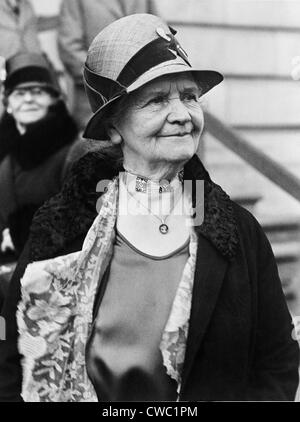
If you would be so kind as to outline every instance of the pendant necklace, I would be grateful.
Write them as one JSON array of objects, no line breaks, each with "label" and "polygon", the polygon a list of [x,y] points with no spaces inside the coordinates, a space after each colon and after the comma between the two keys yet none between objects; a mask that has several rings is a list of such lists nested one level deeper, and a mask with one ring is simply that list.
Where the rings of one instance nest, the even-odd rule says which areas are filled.
[{"label": "pendant necklace", "polygon": [[157,215],[152,213],[151,210],[140,201],[134,197],[134,196],[127,188],[127,191],[132,198],[140,205],[147,210],[148,210],[151,215],[159,220],[162,223],[159,225],[159,229],[160,233],[164,235],[168,233],[169,231],[169,227],[166,223],[167,218],[169,217],[171,213],[174,209],[176,205],[179,201],[176,202],[172,207],[170,211],[170,214],[165,216],[166,217],[161,217]]}]

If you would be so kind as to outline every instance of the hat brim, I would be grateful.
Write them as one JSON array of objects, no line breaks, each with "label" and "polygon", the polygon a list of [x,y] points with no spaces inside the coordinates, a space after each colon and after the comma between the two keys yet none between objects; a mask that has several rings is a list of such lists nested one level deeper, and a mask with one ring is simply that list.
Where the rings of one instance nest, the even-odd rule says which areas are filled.
[{"label": "hat brim", "polygon": [[[142,75],[126,89],[126,93],[129,94],[140,88],[149,82],[165,75],[190,72],[202,88],[202,96],[223,80],[223,75],[216,71],[210,70],[199,70],[192,68],[181,62],[174,63],[165,62],[151,69]],[[104,116],[110,111],[112,107],[124,94],[112,99],[99,108],[93,115],[87,124],[83,136],[84,138],[98,140],[108,140],[108,136],[103,121]]]},{"label": "hat brim", "polygon": [[14,88],[9,91],[6,92],[6,95],[9,95],[13,90],[17,89],[28,88],[32,88],[36,87],[41,88],[45,90],[50,92],[55,96],[59,96],[60,94],[60,92],[51,85],[45,82],[31,81],[29,82],[25,82],[17,84]]}]

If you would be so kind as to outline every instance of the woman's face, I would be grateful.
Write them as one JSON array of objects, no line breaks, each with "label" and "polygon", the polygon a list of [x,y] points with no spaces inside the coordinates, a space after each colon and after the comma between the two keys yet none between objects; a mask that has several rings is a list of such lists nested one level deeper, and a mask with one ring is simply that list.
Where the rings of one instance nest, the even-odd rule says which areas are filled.
[{"label": "woman's face", "polygon": [[163,76],[149,83],[130,96],[123,113],[110,132],[112,143],[122,143],[125,165],[143,175],[158,166],[183,164],[191,158],[198,148],[199,140],[203,127],[203,114],[199,100],[201,91],[193,78],[189,73]]},{"label": "woman's face", "polygon": [[16,87],[8,97],[7,102],[7,110],[14,118],[18,126],[25,127],[29,124],[34,123],[45,117],[48,111],[49,107],[55,102],[55,98],[48,92],[44,89],[38,86],[31,87]]}]

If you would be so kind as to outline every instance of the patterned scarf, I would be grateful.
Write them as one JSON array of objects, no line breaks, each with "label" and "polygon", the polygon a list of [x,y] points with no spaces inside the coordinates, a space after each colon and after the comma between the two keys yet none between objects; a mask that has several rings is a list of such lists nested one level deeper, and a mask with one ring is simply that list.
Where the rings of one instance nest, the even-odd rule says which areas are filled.
[{"label": "patterned scarf", "polygon": [[[22,355],[23,376],[22,395],[24,401],[35,402],[63,402],[78,401],[85,402],[98,401],[94,388],[86,372],[85,349],[91,330],[93,319],[93,307],[99,283],[112,257],[118,204],[119,179],[115,178],[110,184],[107,191],[102,197],[102,206],[86,237],[81,251],[52,259],[29,264],[21,281],[21,291],[22,297],[17,309],[17,320],[19,331],[19,350]],[[183,366],[189,322],[197,246],[197,235],[192,231],[190,241],[190,256],[185,266],[169,318],[163,334],[160,348],[167,373],[178,382],[178,394],[180,391],[182,366]]]}]

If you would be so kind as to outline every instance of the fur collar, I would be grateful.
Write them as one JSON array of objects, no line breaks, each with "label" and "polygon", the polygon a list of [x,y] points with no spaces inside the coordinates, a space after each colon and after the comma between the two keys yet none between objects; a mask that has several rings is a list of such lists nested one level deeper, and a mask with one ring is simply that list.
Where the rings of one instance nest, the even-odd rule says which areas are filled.
[{"label": "fur collar", "polygon": [[[48,259],[64,253],[67,247],[81,237],[82,241],[96,216],[96,203],[100,195],[96,190],[96,185],[100,180],[111,179],[123,168],[99,150],[88,153],[74,166],[70,177],[60,193],[48,201],[36,214],[31,227],[30,242],[30,261]],[[184,171],[184,179],[189,180],[204,180],[205,191],[204,196],[205,205],[204,212],[204,221],[202,225],[195,228],[199,233],[208,239],[225,258],[230,259],[235,255],[238,242],[238,235],[232,202],[228,196],[219,186],[212,182],[207,172],[198,157],[194,156],[186,165]]]},{"label": "fur collar", "polygon": [[36,167],[56,152],[73,141],[77,135],[77,128],[74,121],[68,112],[66,107],[63,101],[59,101],[54,105],[50,107],[46,117],[35,123],[30,125],[24,135],[20,134],[16,127],[14,118],[5,112],[0,123],[0,162],[6,155],[10,155],[18,162],[22,169],[29,170]]}]

